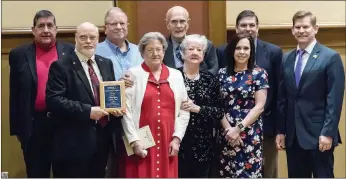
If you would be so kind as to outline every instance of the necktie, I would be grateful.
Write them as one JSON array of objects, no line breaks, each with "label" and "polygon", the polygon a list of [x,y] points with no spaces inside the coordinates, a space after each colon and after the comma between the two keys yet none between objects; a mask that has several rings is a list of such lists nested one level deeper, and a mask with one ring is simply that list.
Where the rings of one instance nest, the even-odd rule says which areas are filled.
[{"label": "necktie", "polygon": [[[100,105],[99,90],[99,81],[95,72],[92,65],[92,61],[90,58],[87,63],[88,65],[89,76],[90,76],[92,86],[94,93],[94,101],[96,106],[98,106]],[[104,118],[99,119],[99,122],[102,127],[104,127],[107,123],[107,117],[102,117]]]},{"label": "necktie", "polygon": [[303,68],[302,57],[305,52],[305,50],[301,49],[300,49],[297,51],[298,55],[298,59],[295,70],[295,77],[297,88],[299,85],[299,84],[301,77]]},{"label": "necktie", "polygon": [[183,62],[181,54],[181,49],[179,44],[175,50],[175,54],[180,63],[178,63],[177,68],[180,68],[183,64]]}]

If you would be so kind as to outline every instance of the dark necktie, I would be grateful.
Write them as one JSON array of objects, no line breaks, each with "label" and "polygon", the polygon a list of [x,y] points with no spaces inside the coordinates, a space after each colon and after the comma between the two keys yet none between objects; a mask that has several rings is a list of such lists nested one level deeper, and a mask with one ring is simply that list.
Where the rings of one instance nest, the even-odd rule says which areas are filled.
[{"label": "dark necktie", "polygon": [[[175,50],[175,54],[178,60],[183,64],[184,63],[182,59],[181,53],[181,49],[179,44]],[[178,68],[182,67],[180,66],[178,67],[176,68]]]},{"label": "dark necktie", "polygon": [[[92,63],[93,63],[91,59],[89,59],[87,63],[88,65],[89,76],[90,76],[92,86],[94,94],[94,101],[96,106],[100,106],[99,89],[99,81],[95,72],[93,68]],[[107,123],[107,117],[105,116],[98,121],[103,128]]]},{"label": "dark necktie", "polygon": [[305,50],[304,49],[300,49],[297,51],[298,55],[298,59],[295,70],[295,77],[297,88],[299,85],[299,83],[301,78],[303,67],[303,62],[302,57],[305,52]]}]

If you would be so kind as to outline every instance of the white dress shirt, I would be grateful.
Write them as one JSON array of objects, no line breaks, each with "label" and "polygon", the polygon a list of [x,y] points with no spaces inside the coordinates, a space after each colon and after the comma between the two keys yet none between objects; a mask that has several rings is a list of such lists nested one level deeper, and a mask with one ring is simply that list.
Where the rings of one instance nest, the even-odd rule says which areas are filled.
[{"label": "white dress shirt", "polygon": [[[314,47],[317,42],[316,38],[315,40],[308,45],[304,50],[305,50],[305,52],[302,57],[302,65],[301,76],[303,72],[307,62]],[[296,55],[294,70],[296,69],[297,62],[299,57],[299,55]],[[299,50],[299,46],[297,46],[297,51]]]},{"label": "white dress shirt", "polygon": [[[89,67],[87,63],[89,59],[89,58],[88,58],[76,50],[75,51],[75,52],[77,56],[81,62],[83,68],[89,82],[91,89],[93,93],[94,95],[94,93],[93,89],[89,72]],[[93,55],[90,59],[92,60],[92,66],[96,74],[99,81],[99,82],[103,81],[102,78],[99,68],[95,60],[95,55]]]}]

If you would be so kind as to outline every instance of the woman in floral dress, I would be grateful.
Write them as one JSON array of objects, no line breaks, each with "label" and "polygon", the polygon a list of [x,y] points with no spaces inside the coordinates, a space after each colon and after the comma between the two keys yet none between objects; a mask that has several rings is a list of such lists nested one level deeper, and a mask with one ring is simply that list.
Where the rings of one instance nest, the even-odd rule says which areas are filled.
[{"label": "woman in floral dress", "polygon": [[220,177],[243,178],[255,178],[262,177],[263,150],[262,146],[263,136],[263,132],[262,128],[263,124],[260,116],[264,108],[267,92],[268,85],[267,78],[267,73],[262,69],[254,65],[255,55],[254,41],[251,36],[244,34],[240,34],[227,45],[226,52],[228,62],[228,66],[219,70],[218,76],[221,86],[221,92],[223,96],[225,115],[221,122],[223,130],[220,131],[220,135],[219,144],[221,148],[220,161],[220,169],[219,171]]}]

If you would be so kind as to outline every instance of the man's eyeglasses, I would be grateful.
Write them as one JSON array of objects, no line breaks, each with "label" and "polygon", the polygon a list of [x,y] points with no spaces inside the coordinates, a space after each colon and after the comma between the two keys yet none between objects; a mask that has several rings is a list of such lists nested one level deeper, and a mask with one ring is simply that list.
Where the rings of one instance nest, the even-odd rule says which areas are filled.
[{"label": "man's eyeglasses", "polygon": [[114,28],[118,26],[119,25],[122,27],[126,27],[129,23],[120,22],[117,22],[113,23],[106,23],[106,26],[107,24],[110,28]]},{"label": "man's eyeglasses", "polygon": [[92,36],[80,35],[79,38],[81,41],[88,41],[86,40],[90,39],[90,41],[95,41],[97,38],[97,36]]},{"label": "man's eyeglasses", "polygon": [[170,23],[171,24],[175,26],[177,26],[180,22],[181,25],[185,25],[187,22],[187,20],[171,20]]}]

